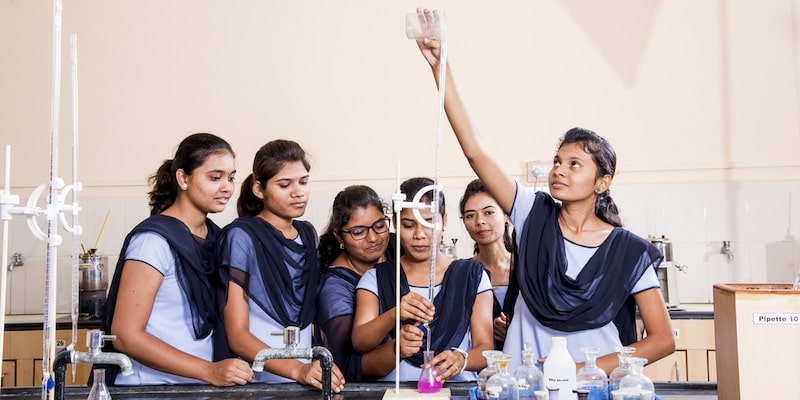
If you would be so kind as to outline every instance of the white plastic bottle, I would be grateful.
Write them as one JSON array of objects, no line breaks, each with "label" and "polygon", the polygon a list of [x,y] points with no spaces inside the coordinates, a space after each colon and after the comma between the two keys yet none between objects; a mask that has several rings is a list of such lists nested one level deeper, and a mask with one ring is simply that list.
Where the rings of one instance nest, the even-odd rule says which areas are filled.
[{"label": "white plastic bottle", "polygon": [[551,342],[551,350],[545,361],[543,368],[544,372],[544,383],[547,388],[558,388],[559,400],[575,400],[576,396],[573,392],[576,388],[576,365],[567,349],[566,337],[552,337]]}]

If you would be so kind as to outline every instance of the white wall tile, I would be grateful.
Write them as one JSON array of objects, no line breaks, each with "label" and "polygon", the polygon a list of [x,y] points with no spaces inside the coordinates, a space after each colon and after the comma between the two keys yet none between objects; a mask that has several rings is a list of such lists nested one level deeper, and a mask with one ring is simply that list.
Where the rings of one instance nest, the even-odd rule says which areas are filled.
[{"label": "white wall tile", "polygon": [[[665,235],[673,242],[674,262],[688,266],[687,273],[677,273],[680,300],[686,303],[710,303],[713,283],[760,282],[789,282],[800,269],[800,181],[790,182],[671,184],[643,184],[621,185],[612,189],[612,195],[619,207],[626,228],[643,237],[650,235]],[[26,266],[16,269],[8,275],[7,302],[6,311],[10,314],[39,313],[43,310],[44,298],[46,244],[33,236],[22,216],[15,216],[10,223],[9,252],[23,252]],[[80,240],[85,246],[93,245],[107,209],[111,212],[98,244],[101,254],[109,255],[110,279],[124,238],[131,229],[150,215],[146,195],[130,198],[82,199],[80,219],[84,232]],[[471,257],[473,244],[459,218],[458,204],[464,188],[445,188],[449,221],[444,234],[447,244],[453,238],[457,238],[457,252],[460,257]],[[59,257],[58,312],[68,312],[71,298],[69,277],[71,238],[63,229],[59,232],[64,238],[64,244],[58,248]],[[336,191],[313,192],[305,218],[311,221],[320,232],[324,229]],[[224,212],[209,216],[221,227],[237,217],[234,199]],[[723,240],[730,240],[735,258],[730,262],[720,252]],[[378,193],[391,208],[391,191]],[[46,229],[45,221],[40,220],[41,229]]]}]

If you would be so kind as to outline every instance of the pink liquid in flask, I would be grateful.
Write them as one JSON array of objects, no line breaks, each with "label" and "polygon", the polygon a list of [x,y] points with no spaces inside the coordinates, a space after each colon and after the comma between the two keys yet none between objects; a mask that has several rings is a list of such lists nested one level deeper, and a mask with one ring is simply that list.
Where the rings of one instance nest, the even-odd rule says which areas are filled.
[{"label": "pink liquid in flask", "polygon": [[[418,385],[418,391],[421,393],[435,393],[439,392],[442,388],[442,382],[437,381],[433,372],[433,368],[431,367],[429,368],[423,368],[419,378]],[[425,351],[423,352],[425,364],[428,364],[433,357],[433,351]]]}]

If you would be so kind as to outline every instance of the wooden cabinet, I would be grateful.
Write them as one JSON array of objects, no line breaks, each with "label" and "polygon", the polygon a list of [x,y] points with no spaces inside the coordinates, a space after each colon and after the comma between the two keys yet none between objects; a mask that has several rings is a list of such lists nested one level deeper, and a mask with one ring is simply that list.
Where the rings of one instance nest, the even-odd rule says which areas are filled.
[{"label": "wooden cabinet", "polygon": [[[41,330],[25,330],[23,331],[6,331],[4,337],[4,345],[2,371],[2,386],[6,387],[19,386],[40,386],[42,379],[42,342],[43,338]],[[90,364],[78,364],[74,381],[72,377],[72,366],[68,363],[66,375],[66,386],[86,386],[91,368]],[[56,352],[72,341],[72,330],[56,330]],[[79,329],[76,346],[77,351],[86,351],[85,345],[87,329]]]},{"label": "wooden cabinet", "polygon": [[[673,354],[645,367],[644,373],[654,381],[698,381],[707,382],[716,380],[715,344],[714,337],[714,319],[677,319],[672,321],[673,333],[676,340],[676,350]],[[642,322],[638,321],[640,337],[643,333]]]},{"label": "wooden cabinet", "polygon": [[15,372],[16,366],[14,361],[2,361],[2,374],[0,378],[0,384],[3,387],[9,387],[16,386],[16,374]]}]

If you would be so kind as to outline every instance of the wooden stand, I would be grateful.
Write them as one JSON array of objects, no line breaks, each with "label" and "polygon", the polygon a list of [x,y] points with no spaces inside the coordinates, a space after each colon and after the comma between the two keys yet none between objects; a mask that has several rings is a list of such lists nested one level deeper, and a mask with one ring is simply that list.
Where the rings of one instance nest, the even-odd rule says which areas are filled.
[{"label": "wooden stand", "polygon": [[792,290],[790,284],[716,284],[713,291],[718,392],[719,400],[760,399],[781,399],[798,398],[797,381],[800,376],[800,291]]},{"label": "wooden stand", "polygon": [[424,394],[415,389],[407,388],[400,388],[398,392],[393,388],[387,389],[383,397],[384,400],[398,400],[415,399],[438,400],[449,400],[451,396],[450,389],[446,388],[441,389],[439,392],[435,393]]}]

